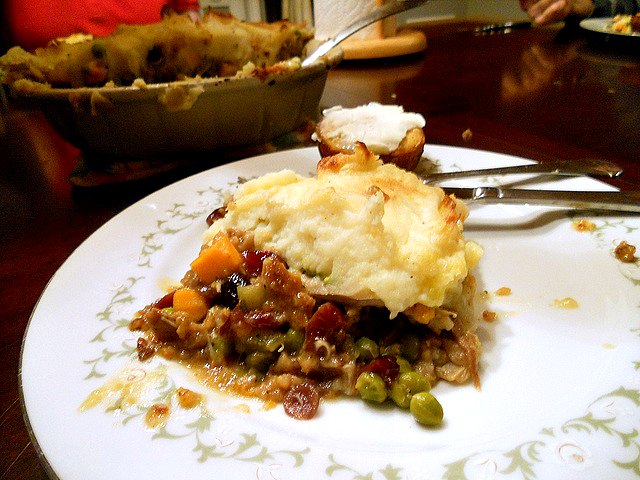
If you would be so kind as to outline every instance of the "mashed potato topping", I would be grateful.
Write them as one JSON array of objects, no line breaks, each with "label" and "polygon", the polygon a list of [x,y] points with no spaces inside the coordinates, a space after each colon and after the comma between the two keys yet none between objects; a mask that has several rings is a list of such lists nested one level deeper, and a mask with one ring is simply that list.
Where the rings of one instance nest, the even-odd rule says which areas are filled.
[{"label": "mashed potato topping", "polygon": [[476,244],[465,240],[462,234],[462,223],[468,213],[464,203],[445,195],[440,188],[426,186],[414,175],[389,164],[383,164],[377,157],[361,147],[352,155],[343,154],[323,159],[319,164],[317,178],[303,178],[290,171],[274,173],[246,183],[227,207],[227,215],[211,226],[206,237],[207,242],[218,232],[230,228],[253,231],[256,246],[276,252],[285,258],[289,266],[302,272],[313,290],[340,294],[357,299],[377,299],[395,315],[416,304],[437,307],[448,304],[460,290],[460,286],[480,258],[481,250]]}]

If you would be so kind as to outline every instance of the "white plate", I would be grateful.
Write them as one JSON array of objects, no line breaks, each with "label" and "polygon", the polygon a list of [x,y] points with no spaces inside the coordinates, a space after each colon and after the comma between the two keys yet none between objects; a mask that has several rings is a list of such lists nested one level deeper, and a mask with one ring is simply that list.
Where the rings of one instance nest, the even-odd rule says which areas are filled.
[{"label": "white plate", "polygon": [[[569,479],[638,478],[640,464],[640,263],[622,264],[611,253],[621,239],[640,247],[640,218],[591,216],[595,231],[578,233],[568,211],[526,206],[473,206],[466,233],[486,249],[478,272],[479,290],[489,291],[486,308],[498,312],[498,321],[481,325],[480,336],[485,348],[481,361],[482,387],[436,385],[435,392],[445,409],[445,424],[439,429],[424,429],[398,408],[373,408],[358,400],[324,401],[317,417],[309,421],[293,421],[278,407],[268,410],[259,403],[208,392],[179,367],[163,360],[140,364],[132,357],[136,336],[126,328],[135,311],[160,295],[167,278],[178,279],[198,251],[207,213],[222,203],[224,193],[236,187],[239,176],[245,178],[288,167],[307,175],[313,171],[319,155],[313,147],[252,158],[195,175],[150,195],[109,221],[77,249],[53,277],[33,313],[24,340],[21,375],[24,405],[33,436],[52,474],[63,479],[173,478],[342,479]],[[150,387],[139,403],[150,405],[184,385],[206,395],[206,409],[185,410],[174,407],[168,425],[155,431],[145,427],[143,407],[108,411],[109,402],[82,413],[78,408],[91,392],[120,374]],[[474,168],[527,163],[515,157],[452,147],[429,146],[425,153],[444,169]],[[575,178],[554,183],[555,188],[611,189],[591,179]],[[554,301],[569,297],[578,301],[579,309],[558,308]],[[503,286],[512,288],[511,296],[499,297],[491,293]]]},{"label": "white plate", "polygon": [[609,26],[614,18],[592,18],[580,21],[580,27],[586,30],[593,32],[620,37],[640,38],[640,34],[636,32],[630,33],[623,33],[612,31]]}]

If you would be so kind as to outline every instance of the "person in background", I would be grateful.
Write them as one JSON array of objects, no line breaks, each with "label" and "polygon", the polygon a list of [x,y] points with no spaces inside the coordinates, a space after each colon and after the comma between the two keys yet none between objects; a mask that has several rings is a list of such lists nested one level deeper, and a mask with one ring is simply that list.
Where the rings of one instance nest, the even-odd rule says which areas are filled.
[{"label": "person in background", "polygon": [[46,46],[49,41],[76,33],[82,33],[103,36],[109,35],[119,24],[145,24],[159,22],[161,18],[161,12],[168,8],[177,12],[197,12],[199,8],[198,0],[88,0],[84,1],[72,0],[0,0],[2,27],[6,48],[16,45],[28,50]]},{"label": "person in background", "polygon": [[640,12],[640,0],[520,0],[520,6],[529,16],[534,23],[538,25],[543,25],[571,18],[602,17],[611,17],[617,14],[634,14]]}]

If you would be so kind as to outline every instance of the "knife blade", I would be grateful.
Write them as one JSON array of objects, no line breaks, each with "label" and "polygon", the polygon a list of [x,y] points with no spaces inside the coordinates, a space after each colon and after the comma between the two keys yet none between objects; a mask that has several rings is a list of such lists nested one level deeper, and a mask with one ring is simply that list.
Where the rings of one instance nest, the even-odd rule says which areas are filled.
[{"label": "knife blade", "polygon": [[507,33],[513,30],[518,29],[523,29],[530,28],[534,25],[528,21],[518,21],[514,22],[508,21],[503,23],[488,24],[475,28],[475,32],[479,34],[500,32]]},{"label": "knife blade", "polygon": [[597,210],[636,213],[640,213],[640,191],[580,191],[546,190],[515,189],[495,187],[442,187],[444,191],[468,202],[515,204],[526,204],[546,206],[565,207],[576,209]]},{"label": "knife blade", "polygon": [[579,175],[602,176],[614,178],[619,176],[624,172],[619,166],[606,160],[598,159],[581,159],[579,160],[559,160],[540,163],[535,163],[513,166],[468,170],[453,171],[438,173],[430,173],[426,175],[420,175],[423,182],[430,184],[452,179],[479,176],[519,174],[523,174],[530,173],[574,176]]}]

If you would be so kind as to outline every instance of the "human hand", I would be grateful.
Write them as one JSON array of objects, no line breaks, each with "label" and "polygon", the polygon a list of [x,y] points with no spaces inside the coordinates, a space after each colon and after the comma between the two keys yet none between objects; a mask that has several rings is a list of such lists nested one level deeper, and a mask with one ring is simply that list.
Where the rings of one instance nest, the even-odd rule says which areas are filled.
[{"label": "human hand", "polygon": [[520,6],[529,16],[533,22],[539,25],[543,25],[563,20],[570,15],[575,15],[581,17],[586,17],[590,15],[594,8],[594,4],[592,0],[520,0]]},{"label": "human hand", "polygon": [[551,85],[555,81],[559,81],[560,72],[564,65],[572,61],[577,56],[577,46],[557,47],[551,49],[539,44],[531,44],[522,54],[519,62],[504,72],[501,84],[501,90],[502,98],[507,101],[513,101],[526,99]]}]

